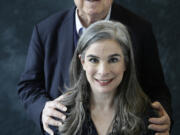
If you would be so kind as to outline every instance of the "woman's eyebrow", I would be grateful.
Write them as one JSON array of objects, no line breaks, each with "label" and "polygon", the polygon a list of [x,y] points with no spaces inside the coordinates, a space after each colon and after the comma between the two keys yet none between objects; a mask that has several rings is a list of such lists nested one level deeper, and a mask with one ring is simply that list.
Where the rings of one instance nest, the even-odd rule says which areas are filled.
[{"label": "woman's eyebrow", "polygon": [[86,57],[88,57],[99,58],[99,57],[91,54]]},{"label": "woman's eyebrow", "polygon": [[121,57],[121,55],[117,53],[115,54],[113,54],[109,56],[109,58],[119,56],[117,57]]}]

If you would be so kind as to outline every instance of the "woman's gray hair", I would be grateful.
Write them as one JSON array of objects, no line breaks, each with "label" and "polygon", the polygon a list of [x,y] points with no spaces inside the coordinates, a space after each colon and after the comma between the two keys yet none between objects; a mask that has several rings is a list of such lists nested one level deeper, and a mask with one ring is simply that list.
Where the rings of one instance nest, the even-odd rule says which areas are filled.
[{"label": "woman's gray hair", "polygon": [[116,122],[116,131],[123,135],[135,135],[140,133],[143,128],[143,122],[141,118],[150,102],[149,98],[144,94],[137,80],[134,59],[132,45],[129,33],[127,27],[121,23],[112,21],[106,21],[102,20],[104,21],[99,21],[89,26],[79,39],[76,50],[73,57],[70,68],[70,85],[67,92],[67,96],[65,96],[63,103],[64,105],[69,106],[70,109],[67,118],[64,123],[59,129],[62,135],[74,135],[81,132],[86,116],[86,108],[90,109],[89,108],[90,104],[89,102],[90,98],[90,87],[88,82],[80,60],[79,55],[84,58],[85,53],[89,46],[98,41],[104,40],[108,40],[108,39],[116,41],[120,46],[123,52],[126,69],[122,81],[119,86],[116,94],[114,100],[115,98],[116,108],[115,106],[116,116],[115,120]]},{"label": "woman's gray hair", "polygon": [[131,42],[129,34],[126,28],[123,24],[117,22],[107,21],[99,21],[99,22],[92,24],[81,37],[78,43],[78,45],[77,50],[79,54],[83,54],[83,53],[89,46],[90,45],[100,40],[105,40],[109,39],[117,41],[119,44],[119,45],[123,46],[122,48],[123,50],[127,48],[131,49]]}]

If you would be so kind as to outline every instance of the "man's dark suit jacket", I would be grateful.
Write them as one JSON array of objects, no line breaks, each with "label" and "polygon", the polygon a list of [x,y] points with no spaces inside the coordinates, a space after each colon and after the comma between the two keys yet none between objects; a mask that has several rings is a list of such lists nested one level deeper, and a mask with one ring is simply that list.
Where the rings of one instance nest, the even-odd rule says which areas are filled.
[{"label": "man's dark suit jacket", "polygon": [[[74,39],[74,31],[75,21],[74,17],[75,11],[75,6],[72,9],[57,13],[36,25],[33,32],[32,37],[29,48],[28,53],[25,69],[25,71],[22,75],[20,81],[18,85],[18,94],[24,105],[28,113],[40,128],[41,118],[41,113],[46,101],[52,100],[56,98],[61,94],[58,89],[59,87],[63,89],[64,84],[68,84],[68,75],[69,65],[75,50]],[[151,24],[124,8],[113,3],[111,15],[111,20],[119,21],[127,26],[130,32],[132,40],[135,58],[136,67],[137,69],[138,79],[143,89],[151,99],[153,101],[157,100],[162,104],[171,117],[171,97],[168,89],[165,83],[162,70],[160,63],[156,42],[154,36],[152,32]]]}]

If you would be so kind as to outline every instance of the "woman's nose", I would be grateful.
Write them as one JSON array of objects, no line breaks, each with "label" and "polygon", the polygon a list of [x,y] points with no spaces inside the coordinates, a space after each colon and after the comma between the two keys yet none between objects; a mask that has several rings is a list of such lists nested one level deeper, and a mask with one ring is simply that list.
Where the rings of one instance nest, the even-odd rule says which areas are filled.
[{"label": "woman's nose", "polygon": [[110,73],[110,67],[107,63],[103,62],[104,63],[100,63],[98,67],[98,73],[101,75],[105,75]]}]

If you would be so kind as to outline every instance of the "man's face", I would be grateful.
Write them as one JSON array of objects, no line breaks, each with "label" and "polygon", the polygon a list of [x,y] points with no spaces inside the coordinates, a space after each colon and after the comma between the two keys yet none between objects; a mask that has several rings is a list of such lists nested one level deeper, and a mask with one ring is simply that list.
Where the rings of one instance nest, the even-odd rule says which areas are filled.
[{"label": "man's face", "polygon": [[78,10],[79,14],[87,16],[87,15],[94,16],[104,14],[108,12],[112,4],[113,0],[74,0],[76,6]]}]

